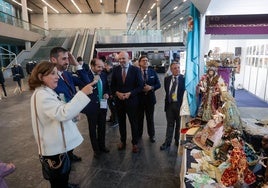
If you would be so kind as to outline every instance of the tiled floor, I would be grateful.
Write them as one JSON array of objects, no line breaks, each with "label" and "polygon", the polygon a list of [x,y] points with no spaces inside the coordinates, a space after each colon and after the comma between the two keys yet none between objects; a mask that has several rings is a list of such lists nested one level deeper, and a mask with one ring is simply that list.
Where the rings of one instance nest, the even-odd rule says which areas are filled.
[{"label": "tiled floor", "polygon": [[[127,150],[118,152],[117,147],[119,140],[119,132],[118,127],[112,128],[107,123],[107,132],[106,140],[107,146],[110,150],[110,153],[104,154],[98,159],[93,158],[93,153],[90,144],[86,118],[83,115],[81,120],[78,125],[80,130],[84,138],[84,142],[74,152],[83,158],[82,162],[73,164],[70,181],[75,183],[79,183],[82,188],[106,188],[120,187],[124,188],[128,187],[143,188],[157,187],[162,188],[176,188],[180,187],[179,177],[180,163],[180,159],[177,154],[177,148],[174,144],[169,151],[160,151],[159,147],[163,143],[165,136],[166,122],[163,105],[164,100],[163,87],[157,91],[157,96],[158,102],[156,106],[155,120],[156,136],[156,143],[150,143],[146,128],[142,139],[139,144],[141,151],[136,154],[131,153],[130,128],[128,131]],[[11,80],[7,80],[9,98],[0,101],[0,160],[7,162],[13,162],[16,166],[16,171],[5,178],[7,183],[10,188],[45,188],[49,187],[49,183],[42,178],[40,164],[38,160],[37,148],[32,131],[30,115],[30,100],[31,92],[27,90],[21,94],[13,95],[14,84]],[[161,81],[163,81],[163,75],[160,75]]]},{"label": "tiled floor", "polygon": [[[79,183],[82,188],[115,188],[119,187],[126,188],[176,188],[180,187],[180,183],[179,176],[181,159],[178,155],[177,149],[173,144],[170,151],[160,151],[159,148],[163,142],[165,137],[166,121],[164,111],[164,91],[162,87],[156,92],[158,102],[156,106],[155,113],[156,143],[150,143],[145,129],[143,137],[139,144],[141,151],[136,154],[131,153],[130,128],[128,131],[127,150],[118,152],[117,147],[119,140],[119,132],[118,127],[112,128],[107,124],[106,140],[110,153],[104,154],[98,159],[93,158],[93,153],[90,144],[86,118],[82,114],[82,118],[78,125],[81,132],[84,138],[84,142],[74,152],[83,158],[82,162],[73,164],[70,181],[75,183]],[[7,79],[8,98],[0,100],[0,160],[7,162],[13,162],[16,166],[16,171],[5,178],[7,183],[10,188],[49,188],[49,183],[42,178],[40,164],[38,160],[37,147],[33,137],[30,116],[30,100],[31,92],[27,90],[21,94],[13,94],[15,86],[13,81]],[[240,108],[242,118],[268,119],[268,110],[265,108],[245,108]],[[161,82],[163,82],[164,75],[160,75]],[[25,81],[25,88],[27,87]]]}]

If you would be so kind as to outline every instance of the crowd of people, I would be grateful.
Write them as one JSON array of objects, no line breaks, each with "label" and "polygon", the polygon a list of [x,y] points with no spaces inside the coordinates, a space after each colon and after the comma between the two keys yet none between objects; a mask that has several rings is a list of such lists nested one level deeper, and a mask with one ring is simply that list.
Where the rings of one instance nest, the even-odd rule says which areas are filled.
[{"label": "crowd of people", "polygon": [[[91,60],[89,65],[83,62],[81,57],[75,58],[68,50],[61,47],[56,47],[50,50],[50,61],[42,61],[34,67],[29,77],[28,84],[33,93],[31,99],[31,105],[32,127],[37,144],[43,173],[45,179],[49,180],[51,187],[79,187],[79,185],[69,183],[70,163],[82,161],[82,158],[75,154],[75,148],[81,144],[83,139],[77,127],[77,122],[80,118],[80,112],[86,115],[88,125],[90,142],[94,153],[94,158],[99,159],[100,156],[111,151],[106,146],[105,139],[106,119],[108,108],[110,112],[111,127],[119,125],[120,140],[117,147],[119,151],[125,150],[127,143],[127,116],[130,124],[132,151],[134,154],[140,152],[139,140],[142,138],[143,132],[144,115],[146,117],[147,127],[147,133],[151,143],[155,143],[154,107],[156,103],[155,91],[159,89],[161,86],[158,76],[155,70],[149,66],[149,59],[145,56],[141,56],[138,60],[138,65],[134,66],[129,55],[126,51],[121,51],[118,55],[118,65],[114,66],[111,61],[99,58],[95,58]],[[180,65],[176,61],[170,64],[171,75],[166,77],[164,81],[165,97],[165,109],[167,122],[166,137],[164,143],[161,145],[160,150],[168,150],[172,142],[173,134],[176,147],[179,143],[180,125],[180,118],[179,113],[185,88],[184,87],[184,78],[180,73]],[[70,72],[67,70],[70,65],[75,68],[75,72]],[[65,156],[67,154],[69,160],[66,163]],[[49,172],[46,170],[49,165]],[[67,166],[67,170],[62,170]],[[47,162],[47,166],[43,164]]]}]

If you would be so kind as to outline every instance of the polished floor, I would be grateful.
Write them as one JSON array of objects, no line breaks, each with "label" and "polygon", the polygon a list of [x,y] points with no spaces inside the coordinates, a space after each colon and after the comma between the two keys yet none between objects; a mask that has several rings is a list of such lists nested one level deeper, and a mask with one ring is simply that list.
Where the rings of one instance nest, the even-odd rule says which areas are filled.
[{"label": "polished floor", "polygon": [[[94,159],[92,149],[90,144],[87,123],[84,115],[78,125],[78,126],[84,138],[84,142],[75,151],[76,154],[82,157],[82,161],[73,164],[69,182],[75,183],[79,183],[81,188],[129,188],[133,187],[138,188],[176,188],[180,187],[179,173],[180,171],[180,157],[178,157],[177,147],[173,144],[169,151],[160,151],[159,147],[163,143],[165,136],[166,122],[163,105],[163,87],[156,92],[158,102],[156,106],[155,120],[156,136],[156,143],[151,143],[148,137],[146,127],[143,136],[139,144],[141,149],[139,153],[133,154],[131,150],[132,149],[130,133],[130,128],[128,128],[128,132],[127,147],[125,151],[117,151],[117,145],[120,141],[118,127],[112,128],[107,123],[106,136],[107,147],[110,149],[110,153],[104,154],[98,159]],[[31,92],[27,90],[27,84],[25,80],[25,92],[14,94],[15,84],[13,81],[8,79],[6,83],[8,91],[8,98],[0,100],[0,160],[7,162],[13,162],[16,166],[16,171],[5,178],[9,188],[49,188],[49,183],[42,178],[40,164],[38,160],[37,147],[33,136],[30,117],[30,101]],[[163,83],[163,75],[160,75],[161,82]]]},{"label": "polished floor", "polygon": [[[107,146],[110,150],[110,153],[104,154],[98,159],[94,159],[92,149],[90,143],[86,119],[84,115],[78,124],[80,130],[84,138],[84,142],[75,151],[76,154],[82,157],[82,161],[78,163],[73,164],[69,182],[80,184],[80,188],[164,188],[180,188],[180,175],[181,156],[174,144],[172,146],[169,151],[160,151],[159,148],[165,139],[166,122],[163,105],[164,99],[164,92],[162,86],[157,92],[157,101],[155,113],[156,143],[150,143],[145,127],[143,136],[139,144],[141,151],[136,154],[131,153],[130,128],[128,128],[127,150],[123,151],[117,151],[117,145],[119,142],[119,132],[118,127],[112,128],[107,122],[106,140]],[[31,92],[27,90],[27,85],[25,80],[25,91],[20,94],[14,92],[15,84],[11,79],[7,79],[6,82],[8,93],[8,98],[0,100],[0,160],[6,162],[13,162],[16,166],[16,171],[5,178],[9,188],[49,188],[49,183],[42,178],[40,164],[38,160],[37,147],[33,136],[30,117],[30,101]],[[241,118],[268,119],[268,112],[267,108],[260,108],[240,107]],[[161,83],[163,83],[164,74],[159,74]]]}]

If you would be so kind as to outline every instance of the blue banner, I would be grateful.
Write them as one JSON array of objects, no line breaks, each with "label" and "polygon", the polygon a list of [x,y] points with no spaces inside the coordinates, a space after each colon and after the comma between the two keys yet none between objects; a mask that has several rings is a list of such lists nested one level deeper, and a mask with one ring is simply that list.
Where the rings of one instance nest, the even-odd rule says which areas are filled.
[{"label": "blue banner", "polygon": [[190,110],[190,116],[195,117],[197,112],[197,108],[198,108],[197,104],[196,87],[199,81],[199,64],[200,42],[200,24],[199,26],[200,13],[192,3],[191,8],[191,14],[188,19],[188,30],[187,43],[186,64],[185,83],[185,87],[187,92],[187,96]]}]

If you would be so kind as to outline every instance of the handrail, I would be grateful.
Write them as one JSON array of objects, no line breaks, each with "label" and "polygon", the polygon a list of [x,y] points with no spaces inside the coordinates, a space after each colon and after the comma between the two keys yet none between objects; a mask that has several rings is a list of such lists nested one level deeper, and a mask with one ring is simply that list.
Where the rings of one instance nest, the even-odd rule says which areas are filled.
[{"label": "handrail", "polygon": [[0,15],[3,14],[4,14],[4,16],[0,16],[0,22],[7,23],[7,24],[22,28],[33,32],[38,33],[44,36],[45,36],[46,32],[49,32],[49,30],[47,30],[39,26],[23,20],[6,13],[2,11],[0,11]]},{"label": "handrail", "polygon": [[73,42],[72,46],[70,50],[70,53],[73,53],[74,49],[75,46],[79,35],[79,31],[77,31],[75,37],[74,41]]},{"label": "handrail", "polygon": [[[16,65],[17,63],[17,55],[13,52],[6,49],[2,47],[0,47],[0,49],[4,50],[4,51],[8,52],[8,54],[4,54],[0,53],[0,55],[12,55],[16,57],[14,58],[15,60]],[[12,63],[9,63],[6,67],[6,68],[10,68],[12,66],[10,64]]]},{"label": "handrail", "polygon": [[83,46],[81,54],[82,57],[84,57],[85,49],[87,44],[89,33],[89,29],[86,30],[85,39],[83,43]]},{"label": "handrail", "polygon": [[95,48],[96,39],[97,35],[97,32],[95,28],[94,31],[93,36],[94,34],[92,42],[91,52],[90,56],[89,61],[92,59],[93,59],[94,52]]}]

